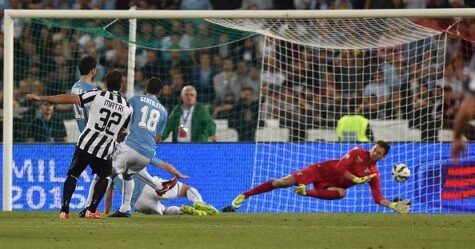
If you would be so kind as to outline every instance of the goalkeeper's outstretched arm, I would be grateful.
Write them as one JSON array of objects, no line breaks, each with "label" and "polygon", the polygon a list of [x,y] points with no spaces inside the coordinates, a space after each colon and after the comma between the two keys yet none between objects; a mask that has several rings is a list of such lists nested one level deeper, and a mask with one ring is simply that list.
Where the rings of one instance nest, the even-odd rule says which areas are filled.
[{"label": "goalkeeper's outstretched arm", "polygon": [[380,186],[380,179],[378,174],[377,176],[373,177],[369,182],[374,201],[378,204],[389,208],[399,213],[408,213],[410,210],[410,205],[408,200],[398,200],[391,202],[388,201],[383,197]]}]

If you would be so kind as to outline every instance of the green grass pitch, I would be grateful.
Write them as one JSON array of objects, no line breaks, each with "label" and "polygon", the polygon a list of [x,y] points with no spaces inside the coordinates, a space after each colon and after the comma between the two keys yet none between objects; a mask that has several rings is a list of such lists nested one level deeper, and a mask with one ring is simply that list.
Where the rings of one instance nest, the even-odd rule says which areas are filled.
[{"label": "green grass pitch", "polygon": [[161,216],[134,214],[132,218],[95,220],[88,220],[77,218],[77,213],[73,213],[70,220],[60,220],[57,213],[49,212],[0,212],[0,248],[61,248],[65,249],[82,248],[111,248],[115,249],[126,248],[212,248],[332,248],[370,248],[374,249],[383,248],[475,248],[475,215],[429,215],[411,214],[407,215],[387,214],[337,214],[333,213],[299,214],[247,214],[235,213],[204,217],[182,215],[178,216]]}]

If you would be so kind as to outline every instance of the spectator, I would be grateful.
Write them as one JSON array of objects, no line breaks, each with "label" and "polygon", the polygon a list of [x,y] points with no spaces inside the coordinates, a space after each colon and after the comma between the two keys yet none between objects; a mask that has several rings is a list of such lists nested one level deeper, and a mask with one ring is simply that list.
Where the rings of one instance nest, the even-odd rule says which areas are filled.
[{"label": "spectator", "polygon": [[241,4],[242,0],[229,0],[225,1],[219,0],[210,0],[210,1],[212,5],[213,9],[220,10],[230,10],[237,9],[241,8]]},{"label": "spectator", "polygon": [[174,96],[174,98],[179,99],[181,95],[182,89],[185,85],[185,81],[184,81],[182,73],[177,69],[172,69],[171,71],[170,69],[171,79],[171,83],[170,85],[172,93],[172,96]]},{"label": "spectator", "polygon": [[215,99],[218,104],[223,103],[227,101],[233,101],[229,99],[234,99],[238,96],[242,87],[238,80],[237,74],[234,70],[234,65],[232,60],[228,58],[224,60],[224,71],[220,73],[213,77],[213,85],[216,95]]},{"label": "spectator", "polygon": [[147,81],[145,79],[143,71],[137,70],[136,70],[134,74],[134,94],[137,95],[142,95],[146,93],[146,89],[145,89]]},{"label": "spectator", "polygon": [[160,93],[160,101],[165,108],[166,108],[169,113],[173,107],[178,104],[178,98],[173,95],[173,93],[172,89],[170,85],[164,85]]},{"label": "spectator", "polygon": [[27,142],[65,142],[67,137],[65,126],[62,119],[54,115],[54,105],[44,102],[39,105],[40,116],[34,120],[29,128],[27,136]]},{"label": "spectator", "polygon": [[195,38],[194,31],[194,27],[192,23],[187,23],[185,26],[185,34],[182,35],[180,39],[179,46],[180,48],[185,49],[190,49],[193,43],[193,41]]},{"label": "spectator", "polygon": [[337,123],[336,132],[338,136],[340,142],[372,142],[374,141],[372,132],[370,127],[369,120],[360,114],[352,114],[350,115],[345,115],[339,119]]},{"label": "spectator", "polygon": [[407,9],[421,9],[426,8],[426,4],[427,0],[403,0],[404,7]]},{"label": "spectator", "polygon": [[365,9],[393,9],[402,8],[403,6],[402,0],[366,0],[365,5]]},{"label": "spectator", "polygon": [[229,122],[231,127],[236,129],[239,137],[239,141],[255,141],[255,136],[258,119],[258,102],[253,99],[253,89],[249,87],[244,87],[241,92],[240,98],[234,107],[232,111],[233,115]]},{"label": "spectator", "polygon": [[251,66],[248,73],[244,79],[243,80],[243,88],[251,88],[253,93],[253,100],[257,101],[259,100],[260,90],[260,73],[259,69],[255,66]]},{"label": "spectator", "polygon": [[254,8],[258,10],[269,10],[273,9],[273,0],[243,0],[242,3],[241,8],[245,10],[248,10]]},{"label": "spectator", "polygon": [[215,97],[213,85],[213,78],[216,74],[214,70],[211,65],[210,54],[205,52],[200,54],[200,61],[199,65],[195,68],[192,77],[195,83],[193,83],[197,90],[200,102],[210,103]]},{"label": "spectator", "polygon": [[421,131],[421,141],[430,142],[434,141],[438,141],[438,133],[440,129],[440,112],[441,111],[436,108],[440,106],[441,97],[441,93],[440,89],[436,89],[434,96],[431,96],[427,84],[421,84],[419,89],[419,93],[414,96],[413,103],[413,118],[409,121],[414,124],[409,127],[415,127]]},{"label": "spectator", "polygon": [[171,133],[173,142],[207,142],[208,140],[216,142],[216,125],[213,120],[207,107],[196,101],[197,97],[197,93],[195,88],[191,86],[185,86],[182,90],[181,95],[183,103],[174,107],[170,114],[163,136],[165,140]]},{"label": "spectator", "polygon": [[144,77],[147,78],[156,77],[160,75],[159,69],[161,68],[158,60],[156,51],[149,50],[148,52],[147,50],[147,61],[145,65],[142,69],[144,74]]},{"label": "spectator", "polygon": [[459,77],[463,75],[455,75],[455,71],[454,66],[450,63],[446,65],[445,70],[444,81],[446,86],[450,87],[450,90],[454,92],[455,93],[463,93],[463,81],[462,83],[463,78]]},{"label": "spectator", "polygon": [[377,99],[377,103],[380,111],[379,111],[378,115],[381,119],[385,117],[386,105],[390,97],[390,92],[391,94],[389,87],[385,84],[383,80],[384,78],[384,71],[380,70],[378,70],[378,71],[374,73],[372,79],[369,84],[365,87],[364,94],[364,96],[375,96]]},{"label": "spectator", "polygon": [[212,9],[212,6],[209,0],[181,0],[180,10],[208,10]]}]

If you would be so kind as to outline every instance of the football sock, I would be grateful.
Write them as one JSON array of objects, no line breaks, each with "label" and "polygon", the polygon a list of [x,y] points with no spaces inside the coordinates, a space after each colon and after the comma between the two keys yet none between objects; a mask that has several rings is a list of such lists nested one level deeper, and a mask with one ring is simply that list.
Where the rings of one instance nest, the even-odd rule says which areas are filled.
[{"label": "football sock", "polygon": [[124,180],[123,183],[122,191],[123,195],[123,199],[122,204],[119,210],[121,212],[127,212],[131,211],[131,201],[132,195],[134,188],[134,184],[135,186],[134,180],[130,179],[128,180]]},{"label": "football sock", "polygon": [[183,214],[183,213],[180,208],[181,207],[173,206],[169,206],[171,207],[166,207],[163,214],[168,215],[176,215]]},{"label": "football sock", "polygon": [[318,189],[312,189],[306,191],[307,195],[310,196],[321,199],[329,200],[340,199],[342,198],[337,190]]},{"label": "football sock", "polygon": [[143,170],[138,173],[137,173],[135,177],[137,177],[143,181],[148,185],[154,189],[155,190],[160,190],[162,189],[162,185],[160,184],[155,184],[155,182],[153,178],[146,170]]},{"label": "football sock", "polygon": [[275,188],[272,184],[274,180],[270,180],[255,187],[243,193],[246,197],[247,198],[253,195],[256,195],[262,193],[268,192],[274,190]]},{"label": "football sock", "polygon": [[62,203],[61,212],[69,213],[69,206],[71,198],[75,190],[77,181],[79,179],[74,176],[70,175],[66,178],[66,179],[63,186],[63,192]]},{"label": "football sock", "polygon": [[198,202],[203,202],[202,196],[201,195],[198,191],[198,190],[192,187],[190,187],[187,191],[186,193],[187,199],[193,203]]},{"label": "football sock", "polygon": [[109,182],[108,178],[104,177],[99,177],[99,178],[96,184],[95,183],[94,193],[92,199],[91,205],[88,208],[89,211],[93,213],[95,213],[97,208],[105,193]]},{"label": "football sock", "polygon": [[91,205],[92,197],[94,192],[95,184],[96,184],[99,177],[95,174],[91,183],[90,182],[90,186],[88,194],[85,208],[89,207],[90,203]]}]

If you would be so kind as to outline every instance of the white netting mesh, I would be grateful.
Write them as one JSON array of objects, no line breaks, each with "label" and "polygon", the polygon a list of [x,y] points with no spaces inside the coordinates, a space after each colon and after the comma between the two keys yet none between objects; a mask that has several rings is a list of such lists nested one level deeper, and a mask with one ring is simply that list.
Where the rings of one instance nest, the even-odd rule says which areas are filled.
[{"label": "white netting mesh", "polygon": [[[438,141],[442,124],[443,76],[446,35],[442,33],[419,26],[406,19],[272,20],[255,19],[251,20],[208,20],[231,28],[257,32],[264,35],[262,83],[259,115],[260,121],[256,137],[257,143],[253,185],[284,176],[311,163],[339,158],[355,145],[361,145],[368,149],[371,144],[354,141],[383,140],[393,142],[391,151],[387,158],[379,163],[383,193],[389,198],[395,197],[410,198],[413,202],[413,209],[417,212],[431,212],[440,210],[440,177],[442,153],[442,145]],[[368,187],[356,187],[349,191],[346,198],[336,201],[319,201],[314,199],[297,197],[289,190],[278,190],[268,194],[251,197],[247,210],[268,212],[335,211],[344,212],[383,211],[373,203]],[[390,174],[390,168],[397,162],[406,163],[415,174],[407,183],[395,185]],[[350,127],[355,115],[362,115],[369,123],[369,129],[360,136]],[[344,115],[350,115],[350,121],[340,121],[340,135],[336,132],[339,121]]]}]

